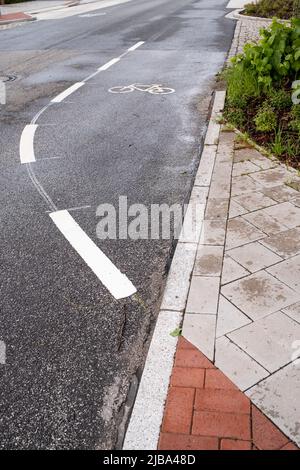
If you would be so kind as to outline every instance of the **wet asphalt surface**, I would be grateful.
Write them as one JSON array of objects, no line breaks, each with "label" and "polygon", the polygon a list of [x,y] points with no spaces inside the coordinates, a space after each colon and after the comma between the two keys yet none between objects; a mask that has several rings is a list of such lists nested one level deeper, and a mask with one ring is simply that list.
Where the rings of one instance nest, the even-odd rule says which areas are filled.
[{"label": "wet asphalt surface", "polygon": [[[215,75],[223,64],[230,45],[235,24],[224,18],[226,0],[133,0],[129,3],[105,9],[106,15],[82,18],[76,16],[58,20],[39,21],[0,31],[0,75],[12,75],[17,79],[7,83],[7,105],[0,107],[0,257],[0,339],[6,343],[6,365],[0,363],[0,449],[112,449],[122,441],[122,412],[131,381],[142,369],[174,246],[173,240],[98,240],[96,207],[107,202],[117,207],[120,194],[128,197],[128,204],[170,204],[187,202],[199,159],[199,150],[204,133]],[[128,55],[104,73],[98,75],[62,103],[51,106],[38,120],[39,127],[35,136],[36,176],[59,209],[89,206],[71,212],[74,218],[89,236],[137,288],[139,295],[116,301],[55,227],[49,216],[50,209],[32,184],[25,165],[19,163],[19,141],[23,128],[48,101],[73,83],[81,80],[140,40],[146,41],[142,47]],[[108,93],[110,87],[138,83],[161,83],[176,90],[174,94],[157,96],[137,91],[121,95]]]}]

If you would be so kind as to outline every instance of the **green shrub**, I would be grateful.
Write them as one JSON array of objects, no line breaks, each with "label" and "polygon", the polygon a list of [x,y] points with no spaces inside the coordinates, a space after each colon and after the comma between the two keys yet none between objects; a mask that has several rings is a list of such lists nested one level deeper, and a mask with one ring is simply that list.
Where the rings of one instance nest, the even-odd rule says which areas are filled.
[{"label": "green shrub", "polygon": [[242,109],[236,108],[227,108],[225,112],[225,116],[228,121],[236,127],[239,128],[243,128],[246,122],[246,118],[245,113]]},{"label": "green shrub", "polygon": [[295,80],[300,69],[300,19],[293,19],[290,26],[274,20],[270,28],[261,30],[261,39],[258,44],[246,44],[244,48],[244,52],[233,59],[233,63],[237,66],[239,64],[241,71],[252,71],[256,78],[260,87],[266,91],[276,84],[278,88],[282,84],[283,80]]},{"label": "green shrub", "polygon": [[260,0],[256,3],[250,3],[245,6],[245,15],[256,16],[271,18],[276,17],[284,19],[289,19],[295,15],[295,4],[300,2],[298,0]]},{"label": "green shrub", "polygon": [[259,96],[260,92],[257,80],[251,70],[243,69],[238,63],[235,67],[231,67],[225,70],[225,79],[228,85],[227,92],[228,102],[230,106],[237,107],[244,109],[247,105],[249,98]]},{"label": "green shrub", "polygon": [[291,107],[292,103],[291,97],[291,93],[290,93],[283,89],[276,90],[272,88],[268,94],[268,99],[270,106],[277,110],[283,110]]},{"label": "green shrub", "polygon": [[277,116],[273,109],[269,104],[264,103],[257,113],[254,119],[257,131],[264,132],[270,132],[275,130],[277,125]]}]

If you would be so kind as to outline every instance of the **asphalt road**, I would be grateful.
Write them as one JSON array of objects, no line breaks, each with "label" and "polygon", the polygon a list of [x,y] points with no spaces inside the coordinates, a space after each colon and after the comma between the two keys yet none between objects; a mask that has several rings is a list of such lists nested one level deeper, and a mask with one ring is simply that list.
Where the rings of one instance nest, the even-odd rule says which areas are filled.
[{"label": "asphalt road", "polygon": [[[224,18],[227,0],[134,0],[98,11],[107,15],[84,17],[80,16],[40,21],[0,31],[0,75],[14,76],[16,80],[7,82],[7,105],[0,107],[0,257],[0,340],[6,343],[6,364],[0,364],[0,449],[110,449],[121,444],[124,406],[132,379],[140,372],[145,358],[174,244],[171,240],[99,240],[96,235],[97,207],[105,202],[118,206],[119,195],[128,196],[128,204],[182,204],[187,201],[199,159],[199,148],[205,129],[208,110],[215,75],[223,64],[232,39],[234,23]],[[50,207],[32,183],[28,173],[28,165],[20,165],[19,142],[24,127],[53,98],[74,83],[84,79],[113,58],[118,57],[139,41],[146,41],[140,48],[128,54],[106,71],[97,75],[62,102],[48,107],[39,119],[34,142],[35,158],[34,169],[36,177],[58,210],[82,207],[69,212],[84,231],[137,288],[137,294],[117,301],[59,231],[49,216]],[[171,95],[157,95],[136,91],[124,94],[112,94],[108,92],[111,87],[133,83],[160,83],[175,90]]]}]

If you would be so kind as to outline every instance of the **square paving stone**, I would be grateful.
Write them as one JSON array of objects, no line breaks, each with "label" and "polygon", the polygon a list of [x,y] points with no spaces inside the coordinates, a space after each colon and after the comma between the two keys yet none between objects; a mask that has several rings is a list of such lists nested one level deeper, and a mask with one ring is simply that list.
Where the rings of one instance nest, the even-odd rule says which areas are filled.
[{"label": "square paving stone", "polygon": [[273,235],[277,233],[288,229],[289,228],[281,224],[276,220],[272,217],[268,215],[262,210],[257,211],[244,215],[243,218],[255,226],[263,231],[268,235]]},{"label": "square paving stone", "polygon": [[256,227],[249,223],[241,217],[228,220],[227,233],[226,248],[227,250],[249,243],[249,242],[258,240],[265,237],[265,234],[258,229]]},{"label": "square paving stone", "polygon": [[268,272],[287,285],[296,291],[300,292],[300,255],[293,257],[267,269]]},{"label": "square paving stone", "polygon": [[295,255],[300,254],[300,228],[295,228],[281,232],[276,235],[261,240],[261,243],[265,246],[269,248],[276,253],[284,258],[287,258]]},{"label": "square paving stone", "polygon": [[300,446],[300,409],[299,405],[300,387],[300,379],[299,366],[293,363],[286,366],[247,391],[247,395],[257,407],[271,419],[290,439],[294,441]]},{"label": "square paving stone", "polygon": [[223,251],[224,251],[223,247],[219,246],[200,245],[197,252],[196,260],[194,270],[194,275],[211,276],[221,276],[222,267],[223,259]]},{"label": "square paving stone", "polygon": [[300,323],[300,302],[297,303],[283,309],[282,310],[285,314],[299,323]]},{"label": "square paving stone", "polygon": [[249,271],[253,273],[267,267],[279,262],[283,259],[259,243],[258,242],[254,242],[228,251],[228,255]]},{"label": "square paving stone", "polygon": [[285,365],[291,362],[291,356],[293,351],[292,344],[300,338],[300,325],[282,312],[277,312],[262,319],[258,320],[251,324],[243,327],[233,332],[228,335],[230,339],[253,358],[267,370],[270,372],[274,372]]},{"label": "square paving stone", "polygon": [[222,285],[228,283],[246,276],[249,275],[249,271],[246,270],[240,265],[227,255],[225,254],[223,263],[223,267],[221,281]]},{"label": "square paving stone", "polygon": [[219,292],[220,279],[217,277],[211,277],[193,276],[187,302],[186,311],[187,313],[214,314],[216,315],[217,311]]},{"label": "square paving stone", "polygon": [[264,188],[263,191],[264,194],[277,202],[281,203],[282,202],[286,202],[292,199],[298,195],[299,193],[295,189],[291,188],[286,185],[280,185],[274,187],[268,188]]},{"label": "square paving stone", "polygon": [[281,167],[277,167],[279,168],[265,170],[251,175],[252,178],[256,181],[260,183],[265,187],[271,187],[285,184],[289,177],[289,175],[288,171]]},{"label": "square paving stone", "polygon": [[272,205],[276,204],[276,202],[263,194],[263,193],[259,191],[257,192],[252,192],[248,194],[235,197],[234,200],[235,201],[246,209],[251,212],[254,211],[265,208]]},{"label": "square paving stone", "polygon": [[300,294],[291,289],[265,271],[261,271],[256,273],[222,287],[222,294],[238,308],[253,320],[266,316],[292,304],[300,300]]},{"label": "square paving stone", "polygon": [[289,228],[293,228],[300,225],[300,208],[297,207],[289,202],[281,203],[275,206],[264,209],[264,212],[268,215],[274,218],[277,222],[286,226]]},{"label": "square paving stone", "polygon": [[248,324],[252,321],[232,304],[222,295],[220,297],[219,304],[217,320],[217,331],[216,333],[217,337],[223,336],[230,332]]},{"label": "square paving stone", "polygon": [[205,315],[186,314],[184,318],[183,327],[182,333],[185,339],[186,339],[196,347],[207,357],[211,360],[213,360],[214,356],[215,334],[216,324],[216,315]]},{"label": "square paving stone", "polygon": [[229,198],[209,198],[207,204],[205,216],[205,219],[214,219],[212,220],[221,219],[226,219],[228,214]]},{"label": "square paving stone", "polygon": [[232,180],[232,197],[255,191],[259,191],[262,187],[259,183],[253,180],[250,176],[244,175],[245,176],[234,177]]},{"label": "square paving stone", "polygon": [[201,245],[218,245],[223,246],[225,242],[226,219],[221,219],[219,220],[204,220],[203,223],[201,235],[200,240]]},{"label": "square paving stone", "polygon": [[228,339],[224,335],[216,340],[216,353],[215,365],[236,385],[243,391],[243,390],[247,389],[260,381],[269,375],[268,371],[267,371]]},{"label": "square paving stone", "polygon": [[236,163],[251,160],[260,160],[264,158],[256,149],[252,148],[242,148],[244,149],[235,150],[234,155],[234,160]]}]

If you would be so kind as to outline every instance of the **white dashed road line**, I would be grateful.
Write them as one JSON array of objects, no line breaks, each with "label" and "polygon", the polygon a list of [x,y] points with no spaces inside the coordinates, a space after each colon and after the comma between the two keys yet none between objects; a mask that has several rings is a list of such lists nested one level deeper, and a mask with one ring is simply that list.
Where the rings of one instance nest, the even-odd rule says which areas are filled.
[{"label": "white dashed road line", "polygon": [[102,283],[117,300],[128,297],[137,292],[136,288],[123,272],[122,274],[119,270],[88,236],[81,228],[69,213],[67,210],[50,213],[51,218],[57,227],[68,241],[90,268]]},{"label": "white dashed road line", "polygon": [[36,130],[38,126],[35,124],[30,124],[25,126],[22,133],[20,141],[20,159],[22,164],[27,163],[35,162],[34,147],[34,137]]},{"label": "white dashed road line", "polygon": [[63,101],[63,100],[81,87],[86,83],[82,82],[77,82],[68,88],[51,100],[52,103],[59,103]]}]

